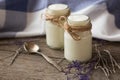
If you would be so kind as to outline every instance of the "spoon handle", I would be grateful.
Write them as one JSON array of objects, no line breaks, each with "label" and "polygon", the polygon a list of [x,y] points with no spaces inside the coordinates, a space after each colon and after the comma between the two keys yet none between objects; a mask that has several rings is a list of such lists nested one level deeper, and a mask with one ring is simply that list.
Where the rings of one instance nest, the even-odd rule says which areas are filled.
[{"label": "spoon handle", "polygon": [[46,55],[40,52],[37,52],[37,54],[39,54],[43,56],[46,60],[48,62],[53,65],[57,70],[58,68],[58,71],[62,71],[62,68],[54,61]]}]

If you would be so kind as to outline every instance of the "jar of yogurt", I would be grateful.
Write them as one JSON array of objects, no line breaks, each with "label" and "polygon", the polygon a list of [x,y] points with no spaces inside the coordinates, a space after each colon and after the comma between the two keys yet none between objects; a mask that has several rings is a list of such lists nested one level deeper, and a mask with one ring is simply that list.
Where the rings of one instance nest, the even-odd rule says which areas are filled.
[{"label": "jar of yogurt", "polygon": [[69,5],[63,4],[53,4],[49,6],[48,7],[46,13],[47,14],[46,17],[46,22],[45,26],[46,30],[46,40],[47,44],[50,48],[57,49],[63,49],[64,47],[64,29],[62,27],[64,26],[62,24],[64,23],[65,19],[70,13],[68,6]]},{"label": "jar of yogurt", "polygon": [[64,47],[64,54],[65,58],[69,61],[76,61],[76,60],[81,62],[85,62],[89,60],[92,56],[92,41],[91,26],[92,26],[91,23],[90,18],[88,16],[84,15],[73,15],[69,16],[65,26],[66,31],[65,29],[64,40],[65,41],[64,44],[65,42]]}]

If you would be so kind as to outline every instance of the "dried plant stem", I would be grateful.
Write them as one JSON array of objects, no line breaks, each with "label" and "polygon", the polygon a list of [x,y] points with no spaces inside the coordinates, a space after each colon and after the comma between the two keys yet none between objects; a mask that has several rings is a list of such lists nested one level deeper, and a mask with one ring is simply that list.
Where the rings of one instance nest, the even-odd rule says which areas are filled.
[{"label": "dried plant stem", "polygon": [[[113,67],[116,67],[114,66],[118,67],[119,70],[120,68],[120,66],[112,56],[109,50],[105,50],[103,51],[107,52],[110,57],[111,58]],[[115,70],[115,69],[114,68],[114,70]]]},{"label": "dried plant stem", "polygon": [[[99,49],[98,48],[97,44],[96,46],[95,44],[95,48],[98,54],[98,57],[99,59],[96,65],[96,68],[100,68],[104,73],[108,80],[109,80],[109,74],[110,76],[109,70],[106,64],[105,63],[106,60],[103,59]],[[101,65],[100,63],[101,61]]]},{"label": "dried plant stem", "polygon": [[12,65],[19,54],[21,49],[21,47],[17,49],[15,54],[12,59],[9,65]]},{"label": "dried plant stem", "polygon": [[108,67],[107,69],[105,62],[104,64],[104,60],[101,55],[100,53],[99,56],[102,63],[101,64],[102,69],[105,69],[103,70],[107,78],[109,76],[109,72]]},{"label": "dried plant stem", "polygon": [[15,54],[10,54],[10,55],[0,59],[0,61],[4,61],[3,60],[10,57],[14,55]]},{"label": "dried plant stem", "polygon": [[113,59],[113,60],[115,64],[118,68],[119,69],[120,69],[120,65],[117,63],[115,59]]},{"label": "dried plant stem", "polygon": [[[120,66],[117,62],[113,57],[110,52],[111,51],[104,49],[106,50],[102,50],[106,53],[107,53],[108,59],[107,59],[102,55],[100,49],[99,51],[98,46],[99,45],[95,44],[95,49],[97,53],[98,57],[98,61],[96,62],[95,69],[100,68],[104,73],[107,79],[108,80],[109,80],[109,78],[110,74],[115,73],[116,73],[115,67],[118,67],[116,68],[120,69]],[[110,60],[110,64],[109,66],[108,60]]]},{"label": "dried plant stem", "polygon": [[108,54],[109,55],[112,67],[113,74],[114,73],[116,73],[115,69],[115,65],[114,65],[112,56],[111,55],[108,50],[105,50]]},{"label": "dried plant stem", "polygon": [[106,71],[103,67],[100,66],[101,69],[104,73],[107,79],[108,80],[109,80],[109,77]]},{"label": "dried plant stem", "polygon": [[107,76],[110,76],[110,73],[108,68],[106,64],[105,65],[103,61],[104,66],[103,66],[107,73]]}]

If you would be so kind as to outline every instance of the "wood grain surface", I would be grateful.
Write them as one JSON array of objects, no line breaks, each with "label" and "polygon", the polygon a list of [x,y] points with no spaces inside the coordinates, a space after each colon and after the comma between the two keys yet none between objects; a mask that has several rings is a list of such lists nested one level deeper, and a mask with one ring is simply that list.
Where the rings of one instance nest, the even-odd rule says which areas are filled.
[{"label": "wood grain surface", "polygon": [[[14,65],[9,66],[10,61],[12,58],[12,56],[15,52],[15,50],[22,46],[25,41],[32,41],[39,45],[41,49],[42,52],[47,55],[51,57],[57,57],[52,59],[55,60],[58,64],[64,58],[64,54],[63,50],[54,50],[49,48],[46,44],[46,42],[45,37],[34,37],[32,38],[28,38],[10,39],[0,39],[0,80],[67,80],[65,74],[58,71],[51,65],[46,62],[43,57],[36,54],[34,55],[22,53],[19,55],[13,64]],[[110,51],[116,60],[120,63],[120,42],[111,42],[100,40],[93,39],[93,54],[94,52],[94,44],[102,44],[101,49],[106,49],[110,50]],[[102,71],[100,70],[95,70],[92,75],[91,80],[106,80],[106,78]],[[120,70],[117,70],[117,73],[110,76],[110,80],[120,80]],[[64,68],[68,63],[65,59],[64,61],[59,64]]]}]

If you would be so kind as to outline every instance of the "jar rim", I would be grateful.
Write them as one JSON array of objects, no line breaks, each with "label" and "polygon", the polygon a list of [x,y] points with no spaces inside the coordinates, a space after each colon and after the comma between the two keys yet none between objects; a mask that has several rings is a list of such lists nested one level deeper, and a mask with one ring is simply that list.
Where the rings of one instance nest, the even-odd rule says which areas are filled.
[{"label": "jar rim", "polygon": [[67,9],[68,7],[68,5],[64,4],[51,4],[53,5],[49,5],[48,8],[48,9],[56,11],[63,10]]},{"label": "jar rim", "polygon": [[68,20],[78,22],[82,22],[90,20],[88,16],[86,15],[80,14],[76,14],[74,15],[70,15],[68,18]]}]

